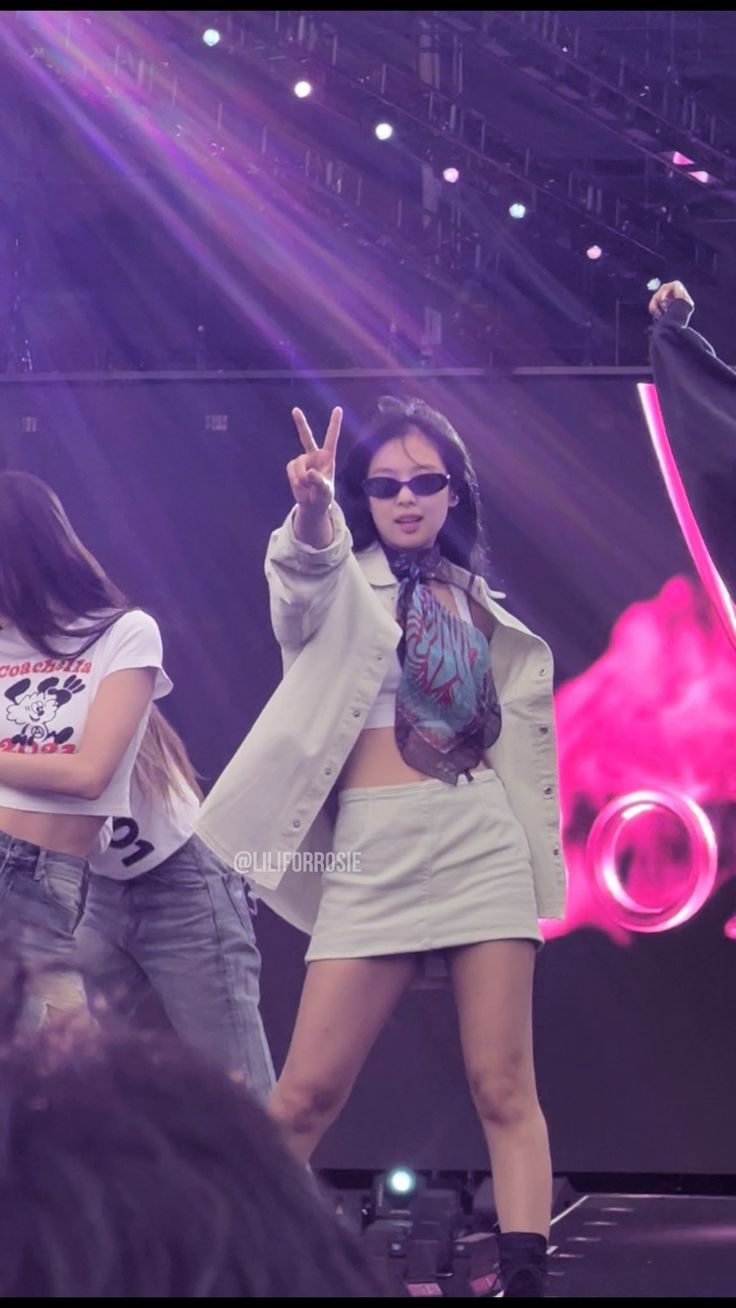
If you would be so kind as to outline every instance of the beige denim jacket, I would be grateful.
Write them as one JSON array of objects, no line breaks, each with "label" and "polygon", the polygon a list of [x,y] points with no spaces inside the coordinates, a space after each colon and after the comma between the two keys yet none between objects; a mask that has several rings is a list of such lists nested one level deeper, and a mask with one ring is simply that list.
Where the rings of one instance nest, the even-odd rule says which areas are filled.
[{"label": "beige denim jacket", "polygon": [[[239,866],[238,853],[251,854],[251,869],[245,873],[256,895],[293,925],[309,934],[315,921],[320,895],[320,872],[297,866],[281,870],[294,850],[330,850],[333,825],[326,802],[371,709],[402,633],[394,617],[398,584],[378,543],[355,555],[342,511],[336,503],[330,510],[335,535],[328,548],[316,549],[298,540],[293,529],[294,509],[271,537],[266,560],[273,629],[282,651],[284,677],[205,801],[194,829],[229,866]],[[497,603],[498,594],[476,577],[469,593],[496,620],[490,643],[492,671],[502,711],[502,735],[485,756],[504,784],[510,806],[526,832],[531,851],[538,912],[543,919],[564,916],[565,878],[561,849],[553,701],[553,663],[549,647]],[[467,589],[470,577],[464,569],[443,561],[443,579]]]}]

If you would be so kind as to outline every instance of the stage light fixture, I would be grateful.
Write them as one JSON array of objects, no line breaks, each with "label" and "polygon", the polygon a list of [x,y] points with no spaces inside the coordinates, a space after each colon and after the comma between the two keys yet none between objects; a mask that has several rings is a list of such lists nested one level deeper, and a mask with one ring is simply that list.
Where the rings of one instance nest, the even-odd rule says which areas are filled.
[{"label": "stage light fixture", "polygon": [[518,220],[523,219],[526,215],[526,206],[520,202],[514,202],[509,207],[509,215],[514,219]]},{"label": "stage light fixture", "polygon": [[394,130],[392,125],[385,121],[379,121],[374,128],[374,135],[381,141],[385,141],[391,138]]},{"label": "stage light fixture", "polygon": [[447,183],[454,184],[458,182],[460,175],[458,168],[454,166],[448,166],[443,171],[442,177]]},{"label": "stage light fixture", "polygon": [[203,32],[202,39],[207,46],[211,48],[217,45],[221,39],[221,33],[215,28],[208,28]]},{"label": "stage light fixture", "polygon": [[312,93],[313,88],[310,82],[302,78],[301,80],[297,81],[293,87],[293,92],[297,98],[303,99],[309,97]]},{"label": "stage light fixture", "polygon": [[603,251],[599,245],[593,244],[586,249],[586,255],[588,259],[594,261],[598,260],[602,257]]},{"label": "stage light fixture", "polygon": [[384,1184],[386,1191],[394,1195],[404,1196],[413,1193],[416,1188],[417,1180],[415,1173],[406,1167],[396,1167],[386,1175]]}]

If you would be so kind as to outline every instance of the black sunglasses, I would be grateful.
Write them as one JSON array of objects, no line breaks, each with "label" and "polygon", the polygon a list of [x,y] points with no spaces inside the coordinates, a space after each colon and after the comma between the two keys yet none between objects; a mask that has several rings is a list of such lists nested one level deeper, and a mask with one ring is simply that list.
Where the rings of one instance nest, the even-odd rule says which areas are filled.
[{"label": "black sunglasses", "polygon": [[362,484],[363,489],[368,497],[382,499],[390,499],[396,497],[403,486],[408,486],[413,494],[422,497],[430,496],[438,493],[448,486],[452,476],[448,473],[428,472],[418,474],[406,481],[401,481],[393,477],[383,476],[370,477],[364,480]]}]

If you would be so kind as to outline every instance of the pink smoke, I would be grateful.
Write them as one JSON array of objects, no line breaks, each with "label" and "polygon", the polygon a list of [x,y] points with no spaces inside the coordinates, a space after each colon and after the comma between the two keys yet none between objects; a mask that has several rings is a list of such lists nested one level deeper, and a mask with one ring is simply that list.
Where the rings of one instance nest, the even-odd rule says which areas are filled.
[{"label": "pink smoke", "polygon": [[[731,806],[736,800],[736,660],[726,627],[700,588],[682,577],[669,580],[656,598],[628,608],[614,626],[609,649],[596,663],[558,692],[555,703],[559,742],[564,845],[569,882],[569,907],[564,923],[544,923],[548,939],[584,926],[596,926],[621,943],[631,940],[631,915],[621,910],[627,896],[642,908],[642,924],[648,908],[660,910],[661,925],[641,925],[638,930],[665,929],[687,919],[676,907],[689,901],[699,907],[697,893],[693,899],[693,862],[700,857],[698,880],[707,861],[707,833],[692,842],[681,819],[634,803],[617,851],[620,870],[627,870],[619,900],[605,890],[605,877],[595,877],[586,848],[596,818],[611,801],[645,791],[682,798],[707,811],[703,827],[712,828],[719,847],[715,887],[736,873],[736,821]],[[673,911],[662,911],[668,900]]]}]

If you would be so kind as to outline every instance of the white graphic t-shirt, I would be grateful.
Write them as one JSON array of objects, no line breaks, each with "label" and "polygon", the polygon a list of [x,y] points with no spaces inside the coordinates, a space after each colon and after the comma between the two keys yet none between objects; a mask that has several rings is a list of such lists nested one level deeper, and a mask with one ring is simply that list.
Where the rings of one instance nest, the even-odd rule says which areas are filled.
[{"label": "white graphic t-shirt", "polygon": [[98,834],[98,848],[105,852],[91,852],[89,856],[92,873],[118,880],[132,879],[158,866],[185,844],[192,834],[192,828],[200,806],[200,800],[183,778],[179,779],[183,797],[172,791],[168,805],[161,796],[144,791],[137,783],[134,776],[131,788],[131,811],[129,817],[117,817],[109,820]]},{"label": "white graphic t-shirt", "polygon": [[[90,707],[105,676],[127,668],[150,667],[158,669],[152,698],[161,698],[170,692],[172,684],[162,667],[162,644],[158,625],[150,615],[138,609],[124,613],[79,657],[71,653],[85,643],[82,637],[53,637],[49,643],[61,653],[52,659],[31,646],[15,627],[0,628],[0,750],[24,754],[57,752],[71,754],[79,749]],[[51,792],[27,791],[0,783],[0,806],[29,811],[126,816],[130,813],[130,776],[147,720],[146,714],[104,792],[97,799]]]}]

